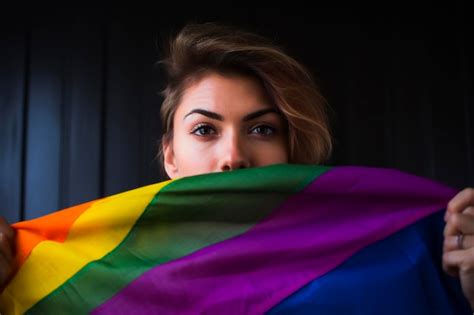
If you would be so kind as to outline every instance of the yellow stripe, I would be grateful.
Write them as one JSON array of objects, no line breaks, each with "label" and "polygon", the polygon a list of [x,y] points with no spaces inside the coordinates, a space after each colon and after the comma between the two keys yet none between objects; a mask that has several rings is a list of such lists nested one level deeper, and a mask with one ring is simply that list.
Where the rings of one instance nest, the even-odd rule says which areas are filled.
[{"label": "yellow stripe", "polygon": [[136,189],[108,197],[95,203],[74,222],[67,238],[64,243],[60,243],[52,241],[43,241],[35,247],[26,261],[0,297],[0,308],[1,314],[22,314],[61,285],[90,262],[100,259],[113,250],[128,234],[132,227],[156,194],[172,180]]}]

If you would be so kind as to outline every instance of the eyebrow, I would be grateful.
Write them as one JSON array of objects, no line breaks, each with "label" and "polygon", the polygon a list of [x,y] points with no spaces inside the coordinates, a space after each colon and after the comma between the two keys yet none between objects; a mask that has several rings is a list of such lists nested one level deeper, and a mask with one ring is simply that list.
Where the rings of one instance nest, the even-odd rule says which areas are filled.
[{"label": "eyebrow", "polygon": [[[282,114],[274,108],[268,108],[266,109],[258,110],[258,111],[248,114],[242,118],[242,121],[249,121],[269,113],[274,113],[280,115]],[[194,109],[184,116],[183,120],[188,116],[195,113],[200,114],[215,120],[223,121],[224,119],[225,118],[221,115],[207,110],[201,109]]]}]

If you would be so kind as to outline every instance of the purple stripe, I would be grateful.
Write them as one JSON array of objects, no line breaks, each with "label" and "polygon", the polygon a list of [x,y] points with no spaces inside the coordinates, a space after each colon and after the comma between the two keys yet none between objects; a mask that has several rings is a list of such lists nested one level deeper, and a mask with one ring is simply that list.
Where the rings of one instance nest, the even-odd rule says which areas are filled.
[{"label": "purple stripe", "polygon": [[264,313],[306,284],[333,269],[363,247],[388,236],[416,221],[445,207],[456,191],[433,181],[399,172],[395,170],[363,167],[337,167],[322,175],[302,192],[292,197],[266,219],[242,235],[200,250],[188,256],[156,267],[135,280],[119,293],[93,311],[97,314],[140,313],[179,314],[260,314]]}]

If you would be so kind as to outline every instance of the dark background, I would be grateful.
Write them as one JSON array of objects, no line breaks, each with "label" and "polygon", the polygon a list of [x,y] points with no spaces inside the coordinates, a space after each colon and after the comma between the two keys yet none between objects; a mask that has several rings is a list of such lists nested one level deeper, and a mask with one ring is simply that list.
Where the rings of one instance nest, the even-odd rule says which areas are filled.
[{"label": "dark background", "polygon": [[219,5],[188,5],[178,2],[169,8],[134,7],[132,2],[129,8],[3,8],[0,17],[0,214],[12,222],[36,217],[52,211],[165,179],[155,159],[160,134],[159,107],[161,103],[160,91],[164,83],[162,73],[154,64],[160,59],[163,40],[187,22],[219,22],[240,27],[271,38],[312,71],[332,108],[331,121],[336,141],[334,155],[328,165],[359,165],[395,168],[421,176],[432,178],[457,188],[474,185],[473,153],[474,145],[473,58],[473,31],[470,12],[464,4],[455,2],[438,7],[421,3],[415,8],[412,3],[402,7],[400,2],[368,6],[320,5],[310,9],[295,3],[290,7],[245,7],[239,2],[223,2]]}]

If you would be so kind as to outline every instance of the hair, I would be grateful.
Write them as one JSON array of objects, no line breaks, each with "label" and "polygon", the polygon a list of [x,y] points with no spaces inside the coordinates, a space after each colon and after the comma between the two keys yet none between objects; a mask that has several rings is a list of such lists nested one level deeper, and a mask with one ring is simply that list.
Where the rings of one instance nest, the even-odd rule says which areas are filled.
[{"label": "hair", "polygon": [[[260,81],[271,101],[283,115],[286,121],[288,133],[289,162],[300,164],[322,164],[330,158],[333,148],[327,112],[329,108],[310,73],[306,68],[284,52],[283,49],[271,43],[268,39],[258,35],[226,26],[209,23],[203,24],[188,24],[168,42],[166,58],[158,62],[164,65],[168,81],[166,87],[162,92],[164,100],[160,111],[163,131],[162,144],[173,140],[173,119],[182,97],[188,87],[210,73],[216,73],[226,76],[239,75],[253,77]],[[162,145],[159,153],[160,161],[163,161]]]}]

